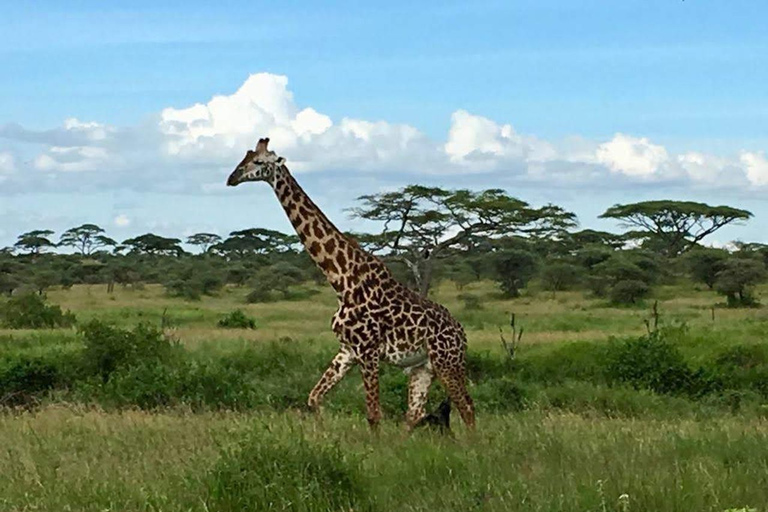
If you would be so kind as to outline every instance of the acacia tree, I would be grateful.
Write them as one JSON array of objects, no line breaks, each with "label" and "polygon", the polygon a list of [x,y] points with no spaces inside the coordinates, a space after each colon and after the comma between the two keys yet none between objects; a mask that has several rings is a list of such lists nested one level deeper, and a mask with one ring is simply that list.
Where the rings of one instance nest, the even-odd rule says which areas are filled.
[{"label": "acacia tree", "polygon": [[221,238],[219,235],[210,233],[198,233],[187,237],[186,243],[192,245],[199,246],[202,254],[207,253],[212,246],[221,242]]},{"label": "acacia tree", "polygon": [[654,247],[670,257],[674,257],[696,246],[702,239],[729,224],[747,220],[753,216],[751,212],[727,206],[712,206],[702,203],[664,200],[641,202],[623,205],[617,204],[605,211],[600,217],[620,220],[625,227],[636,228],[627,235],[636,239],[646,239]]},{"label": "acacia tree", "polygon": [[293,251],[299,240],[297,236],[284,234],[278,231],[260,228],[249,229],[231,232],[228,238],[221,242],[210,247],[211,251],[228,258],[241,258],[256,255],[264,255],[274,253],[282,253]]},{"label": "acacia tree", "polygon": [[98,250],[107,247],[113,247],[117,245],[116,241],[104,235],[105,230],[94,224],[85,224],[70,229],[61,234],[59,245],[73,247],[80,255],[89,255]]},{"label": "acacia tree", "polygon": [[453,190],[415,185],[411,185],[396,191],[358,197],[362,205],[351,210],[354,217],[383,222],[382,232],[374,237],[366,237],[365,244],[372,250],[403,263],[408,267],[420,294],[426,295],[430,289],[435,262],[449,253],[469,244],[478,236],[493,237],[505,235],[522,234],[531,237],[554,237],[576,225],[575,216],[554,205],[549,205],[537,209],[499,189],[491,189],[477,192],[464,189]]},{"label": "acacia tree", "polygon": [[174,238],[168,238],[149,233],[143,235],[123,241],[122,245],[129,249],[131,253],[155,255],[164,255],[179,256],[185,252],[180,246],[181,240]]},{"label": "acacia tree", "polygon": [[52,230],[34,230],[18,236],[17,241],[14,245],[16,249],[27,252],[28,254],[35,255],[39,254],[48,248],[55,247],[54,243],[50,241],[49,237],[54,233]]}]

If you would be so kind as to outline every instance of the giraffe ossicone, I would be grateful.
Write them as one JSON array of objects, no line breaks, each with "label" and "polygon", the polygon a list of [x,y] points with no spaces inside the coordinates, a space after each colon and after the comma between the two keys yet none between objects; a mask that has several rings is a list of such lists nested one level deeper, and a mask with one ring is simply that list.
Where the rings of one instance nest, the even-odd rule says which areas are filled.
[{"label": "giraffe ossicone", "polygon": [[340,344],[339,351],[309,395],[308,406],[317,410],[323,398],[355,364],[360,367],[366,394],[367,419],[373,428],[381,419],[379,396],[379,364],[385,362],[401,367],[409,376],[407,423],[411,429],[425,417],[428,391],[434,376],[440,380],[464,422],[470,428],[474,427],[474,405],[468,392],[465,365],[467,340],[463,328],[446,308],[420,295],[396,280],[381,259],[363,250],[354,240],[339,231],[303,190],[285,165],[285,159],[268,149],[269,138],[259,140],[254,150],[249,150],[226,181],[228,186],[235,186],[248,181],[266,181],[271,186],[306,250],[336,292],[339,306],[331,321],[331,327]]}]

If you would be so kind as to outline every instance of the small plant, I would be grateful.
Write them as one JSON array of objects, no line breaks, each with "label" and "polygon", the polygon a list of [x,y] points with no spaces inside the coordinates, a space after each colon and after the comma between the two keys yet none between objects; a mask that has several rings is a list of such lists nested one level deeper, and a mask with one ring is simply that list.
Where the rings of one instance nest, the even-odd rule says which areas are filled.
[{"label": "small plant", "polygon": [[256,323],[254,318],[247,316],[241,309],[236,309],[223,318],[218,321],[218,326],[222,328],[239,329],[256,329]]},{"label": "small plant", "polygon": [[476,295],[468,293],[461,293],[456,297],[463,302],[464,308],[466,310],[479,310],[483,309],[482,303],[480,302],[480,298]]},{"label": "small plant", "polygon": [[76,321],[75,315],[69,311],[63,312],[59,306],[47,304],[45,296],[32,293],[26,293],[10,298],[6,303],[0,307],[0,324],[5,327],[13,329],[33,329],[67,327],[72,326]]},{"label": "small plant", "polygon": [[510,359],[514,359],[517,348],[522,338],[524,332],[524,328],[520,328],[519,332],[517,331],[516,322],[516,316],[513,312],[510,316],[510,326],[512,330],[512,339],[511,343],[508,343],[503,334],[503,329],[499,326],[500,337],[502,346],[505,352],[509,355]]}]

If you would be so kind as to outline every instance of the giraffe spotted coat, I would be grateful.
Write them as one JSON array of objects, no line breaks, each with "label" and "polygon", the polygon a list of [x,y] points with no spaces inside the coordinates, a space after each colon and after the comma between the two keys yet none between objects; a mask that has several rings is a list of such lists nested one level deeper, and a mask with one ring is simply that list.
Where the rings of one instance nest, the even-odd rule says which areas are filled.
[{"label": "giraffe spotted coat", "polygon": [[233,186],[245,181],[268,181],[311,258],[322,271],[337,294],[339,306],[330,324],[340,344],[339,351],[310,394],[308,403],[311,408],[317,409],[326,393],[356,364],[360,367],[366,394],[367,418],[373,427],[381,418],[379,399],[379,363],[384,362],[401,367],[409,376],[409,390],[407,420],[411,428],[426,415],[425,407],[429,388],[434,376],[439,378],[464,421],[470,427],[474,426],[474,406],[466,388],[465,359],[467,340],[463,329],[446,308],[425,298],[398,282],[381,260],[360,248],[358,244],[337,229],[302,189],[284,165],[284,160],[266,149],[269,139],[261,139],[255,151],[249,151],[227,181]]}]

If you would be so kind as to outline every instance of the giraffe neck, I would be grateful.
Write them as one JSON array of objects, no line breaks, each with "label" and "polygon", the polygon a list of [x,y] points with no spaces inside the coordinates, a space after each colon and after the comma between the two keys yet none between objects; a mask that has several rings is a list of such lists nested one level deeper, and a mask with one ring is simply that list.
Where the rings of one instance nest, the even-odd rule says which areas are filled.
[{"label": "giraffe neck", "polygon": [[305,248],[312,259],[324,274],[331,285],[339,294],[356,284],[355,275],[357,266],[373,258],[362,250],[357,243],[346,236],[333,224],[310,198],[284,166],[276,174],[272,185],[276,195]]}]

